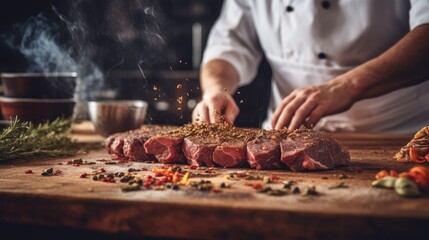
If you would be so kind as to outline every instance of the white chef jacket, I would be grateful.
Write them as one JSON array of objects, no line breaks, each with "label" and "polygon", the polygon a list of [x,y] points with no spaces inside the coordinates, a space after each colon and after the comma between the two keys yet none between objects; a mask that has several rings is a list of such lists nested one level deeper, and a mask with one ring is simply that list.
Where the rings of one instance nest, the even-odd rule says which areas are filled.
[{"label": "white chef jacket", "polygon": [[[215,59],[219,59],[229,62],[238,72],[240,86],[247,84],[255,77],[263,54],[265,55],[272,69],[272,92],[268,112],[268,118],[263,125],[264,128],[271,128],[271,116],[276,107],[293,89],[323,83],[344,73],[384,52],[408,32],[419,25],[429,23],[429,0],[408,1],[404,0],[275,0],[226,0],[220,16],[211,31],[203,59],[203,64]],[[412,133],[429,123],[429,80],[418,85],[401,89],[379,97],[363,100],[356,103],[348,111],[322,118],[315,128],[332,131],[386,132],[395,133]]]}]

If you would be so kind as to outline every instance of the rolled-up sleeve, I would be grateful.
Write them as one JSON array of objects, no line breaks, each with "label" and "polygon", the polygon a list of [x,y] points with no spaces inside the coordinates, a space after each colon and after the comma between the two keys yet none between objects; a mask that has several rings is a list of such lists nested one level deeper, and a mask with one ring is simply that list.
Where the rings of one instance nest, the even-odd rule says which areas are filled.
[{"label": "rolled-up sleeve", "polygon": [[258,40],[256,32],[247,0],[226,0],[224,3],[221,14],[211,30],[203,58],[202,66],[212,60],[223,60],[229,63],[237,70],[239,77],[239,85],[244,85],[249,83],[256,75],[258,67],[262,57],[261,49]]},{"label": "rolled-up sleeve", "polygon": [[425,24],[429,23],[429,0],[411,0],[410,19],[410,29],[413,29],[423,24]]}]

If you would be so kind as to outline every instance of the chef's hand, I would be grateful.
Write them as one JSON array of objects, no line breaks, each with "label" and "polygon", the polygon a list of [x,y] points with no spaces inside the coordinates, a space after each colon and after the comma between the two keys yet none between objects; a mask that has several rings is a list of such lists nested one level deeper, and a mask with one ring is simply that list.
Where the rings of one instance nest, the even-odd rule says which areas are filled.
[{"label": "chef's hand", "polygon": [[239,112],[239,108],[229,93],[225,91],[217,91],[213,92],[204,94],[202,101],[197,104],[192,114],[192,118],[194,123],[214,123],[220,120],[223,115],[225,119],[232,126]]},{"label": "chef's hand", "polygon": [[307,87],[296,89],[282,101],[275,111],[272,120],[272,127],[275,129],[280,129],[286,127],[290,130],[298,129],[303,125],[309,128],[313,127],[322,117],[333,114],[342,112],[350,108],[355,101],[357,94],[354,88],[346,80],[338,78],[320,85]]}]

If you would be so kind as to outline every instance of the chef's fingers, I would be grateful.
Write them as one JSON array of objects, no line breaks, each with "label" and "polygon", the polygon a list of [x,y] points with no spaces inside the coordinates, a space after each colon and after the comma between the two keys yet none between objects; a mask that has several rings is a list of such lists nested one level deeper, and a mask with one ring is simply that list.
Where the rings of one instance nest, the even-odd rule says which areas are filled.
[{"label": "chef's fingers", "polygon": [[227,103],[224,113],[225,119],[229,124],[233,125],[235,120],[239,113],[239,108],[235,102],[231,97]]},{"label": "chef's fingers", "polygon": [[209,104],[208,107],[209,121],[210,123],[214,123],[218,121],[220,119],[222,110],[222,105],[219,103],[211,103],[213,104]]},{"label": "chef's fingers", "polygon": [[324,115],[324,111],[325,112],[322,106],[319,105],[312,111],[304,125],[308,128],[313,128],[319,121]]},{"label": "chef's fingers", "polygon": [[194,124],[195,123],[206,123],[210,122],[210,120],[208,110],[208,106],[203,102],[199,102],[201,103],[198,103],[194,110],[192,116]]},{"label": "chef's fingers", "polygon": [[272,119],[272,128],[275,128],[277,124],[281,114],[282,114],[283,110],[289,103],[291,101],[295,98],[295,95],[293,94],[291,94],[289,95],[281,101],[280,105],[278,106],[273,114]]},{"label": "chef's fingers", "polygon": [[312,112],[317,106],[317,102],[314,98],[310,97],[295,111],[295,112],[288,128],[290,130],[294,130],[299,128],[303,124],[305,120]]},{"label": "chef's fingers", "polygon": [[281,129],[287,126],[289,126],[290,122],[296,111],[305,101],[305,98],[301,97],[295,97],[288,105],[284,107],[282,112],[276,124],[274,129]]}]

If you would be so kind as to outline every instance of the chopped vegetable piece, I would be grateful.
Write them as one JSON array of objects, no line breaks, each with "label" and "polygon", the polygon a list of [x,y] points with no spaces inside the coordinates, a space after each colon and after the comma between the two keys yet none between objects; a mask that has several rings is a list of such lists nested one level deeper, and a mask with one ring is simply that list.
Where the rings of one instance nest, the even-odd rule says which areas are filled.
[{"label": "chopped vegetable piece", "polygon": [[421,195],[421,194],[417,186],[414,182],[407,178],[398,178],[395,182],[395,190],[398,195],[406,197],[416,197]]}]

